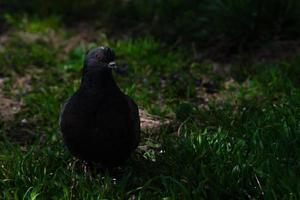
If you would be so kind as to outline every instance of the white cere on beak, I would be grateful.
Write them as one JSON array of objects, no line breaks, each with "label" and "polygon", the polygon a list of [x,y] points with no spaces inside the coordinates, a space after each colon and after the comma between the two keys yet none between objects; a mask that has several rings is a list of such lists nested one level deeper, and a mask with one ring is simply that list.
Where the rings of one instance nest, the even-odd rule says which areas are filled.
[{"label": "white cere on beak", "polygon": [[117,67],[116,63],[114,61],[109,63],[108,62],[108,67],[114,69],[118,68]]}]

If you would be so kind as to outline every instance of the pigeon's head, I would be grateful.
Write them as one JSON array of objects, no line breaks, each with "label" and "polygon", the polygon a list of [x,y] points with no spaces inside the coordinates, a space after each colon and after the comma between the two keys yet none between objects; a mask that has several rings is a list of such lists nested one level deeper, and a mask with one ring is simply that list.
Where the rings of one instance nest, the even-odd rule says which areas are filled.
[{"label": "pigeon's head", "polygon": [[114,52],[110,48],[101,46],[91,50],[86,55],[84,63],[86,70],[97,70],[109,71],[114,68],[116,68],[116,65],[114,61],[115,60],[115,56]]}]

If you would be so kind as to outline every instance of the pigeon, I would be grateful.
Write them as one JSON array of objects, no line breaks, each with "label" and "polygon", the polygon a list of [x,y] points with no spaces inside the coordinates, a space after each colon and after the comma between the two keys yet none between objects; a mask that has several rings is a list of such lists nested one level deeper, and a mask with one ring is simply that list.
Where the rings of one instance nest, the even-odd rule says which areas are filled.
[{"label": "pigeon", "polygon": [[128,159],[133,151],[137,148],[140,138],[140,123],[138,106],[131,98],[123,93],[118,86],[113,77],[112,70],[117,68],[115,61],[115,55],[112,49],[105,47],[99,47],[89,51],[85,57],[80,88],[67,100],[62,109],[60,117],[60,129],[64,143],[73,156],[87,163],[94,163],[108,168],[120,166]]}]

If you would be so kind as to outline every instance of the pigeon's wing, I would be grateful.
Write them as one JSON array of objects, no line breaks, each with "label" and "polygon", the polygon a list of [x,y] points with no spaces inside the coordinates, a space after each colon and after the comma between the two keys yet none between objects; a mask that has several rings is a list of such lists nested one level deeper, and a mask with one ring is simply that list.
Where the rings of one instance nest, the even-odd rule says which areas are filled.
[{"label": "pigeon's wing", "polygon": [[59,127],[61,127],[62,117],[63,111],[64,113],[65,108],[69,101],[71,97],[69,97],[63,104],[61,107],[59,119]]},{"label": "pigeon's wing", "polygon": [[134,126],[134,138],[135,140],[133,144],[133,149],[135,149],[137,147],[140,140],[140,123],[139,110],[137,105],[130,97],[126,95],[126,98],[129,106],[130,112],[131,121],[133,122]]}]

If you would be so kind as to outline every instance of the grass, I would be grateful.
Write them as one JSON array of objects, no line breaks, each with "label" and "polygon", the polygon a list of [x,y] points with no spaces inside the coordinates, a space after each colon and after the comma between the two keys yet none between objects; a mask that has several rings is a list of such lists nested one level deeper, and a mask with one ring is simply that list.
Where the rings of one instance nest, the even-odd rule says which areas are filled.
[{"label": "grass", "polygon": [[[176,41],[185,44],[189,44],[193,41],[193,47],[198,46],[201,50],[201,54],[205,53],[209,53],[215,49],[218,54],[225,53],[223,60],[233,54],[245,52],[248,53],[255,49],[280,41],[297,40],[299,36],[300,13],[299,12],[300,4],[298,0],[204,0],[191,0],[187,3],[180,0],[150,1],[130,0],[125,2],[120,0],[100,1],[90,1],[78,0],[74,1],[68,0],[52,1],[46,4],[41,0],[34,0],[20,4],[20,0],[4,0],[0,3],[3,8],[3,12],[9,12],[15,15],[21,15],[27,12],[27,15],[37,17],[33,24],[29,24],[25,27],[33,32],[39,30],[38,24],[46,23],[56,27],[57,21],[62,21],[66,24],[76,24],[80,21],[84,20],[95,21],[98,26],[105,26],[106,29],[111,29],[112,33],[139,35],[151,34],[157,38],[172,43]],[[17,24],[19,20],[15,20],[7,14],[6,18],[10,23]],[[43,23],[37,18],[44,18]],[[215,58],[221,55],[214,55]]]},{"label": "grass", "polygon": [[[173,50],[151,38],[110,40],[101,36],[101,41],[93,39],[80,42],[68,52],[63,52],[50,38],[52,33],[46,22],[38,22],[34,27],[34,31],[26,26],[15,26],[15,31],[7,32],[8,38],[0,52],[0,75],[8,78],[2,87],[1,94],[18,101],[22,101],[22,108],[13,121],[5,122],[0,119],[0,191],[1,199],[191,199],[215,199],[219,198],[242,199],[298,199],[300,188],[300,162],[300,125],[299,56],[293,59],[274,62],[256,63],[250,68],[243,82],[229,81],[230,76],[215,75],[210,62],[198,63],[190,59],[189,55],[185,49]],[[63,146],[57,123],[61,103],[76,90],[79,84],[82,60],[86,49],[98,44],[106,44],[115,49],[119,62],[128,63],[129,69],[126,76],[115,75],[122,90],[134,98],[138,104],[150,112],[158,115],[165,116],[175,113],[176,119],[180,125],[180,129],[173,130],[166,128],[157,133],[143,133],[140,147],[122,169],[112,173],[104,172],[92,176],[84,172]],[[64,30],[54,30],[56,41],[66,41],[72,32]],[[217,86],[217,93],[211,94],[201,92],[207,82]],[[29,90],[16,84],[19,79],[29,75]],[[28,42],[20,32],[25,30],[37,37],[36,42]],[[208,102],[202,98],[209,98]]]}]

